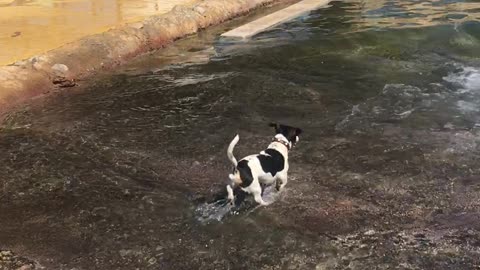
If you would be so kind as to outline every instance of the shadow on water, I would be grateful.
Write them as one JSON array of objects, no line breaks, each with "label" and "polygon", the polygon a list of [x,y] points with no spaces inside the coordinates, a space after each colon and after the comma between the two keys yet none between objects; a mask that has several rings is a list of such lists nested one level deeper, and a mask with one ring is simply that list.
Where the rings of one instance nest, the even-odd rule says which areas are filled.
[{"label": "shadow on water", "polygon": [[[218,40],[217,35],[244,19],[220,26],[181,41],[163,51],[141,57],[114,74],[105,74],[77,89],[53,94],[11,113],[0,129],[0,244],[0,249],[10,249],[51,269],[383,269],[399,266],[408,269],[472,269],[479,266],[480,226],[480,188],[478,163],[480,110],[476,106],[480,98],[480,24],[474,20],[480,11],[471,9],[471,1],[335,1],[331,6],[266,32],[245,43]],[[238,208],[232,209],[222,201],[226,177],[231,168],[225,154],[226,146],[236,133],[242,137],[234,152],[238,158],[262,150],[274,134],[265,124],[271,121],[289,123],[304,129],[300,142],[290,154],[289,184],[283,193],[266,192],[275,202],[269,206],[256,208],[249,198]],[[431,15],[423,6],[434,7]],[[419,21],[411,26],[408,20]]]}]

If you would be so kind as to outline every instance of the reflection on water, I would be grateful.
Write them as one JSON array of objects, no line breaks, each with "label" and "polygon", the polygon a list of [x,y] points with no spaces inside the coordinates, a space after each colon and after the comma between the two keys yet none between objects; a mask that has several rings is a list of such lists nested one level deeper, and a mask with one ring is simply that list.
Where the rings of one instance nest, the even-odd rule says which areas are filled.
[{"label": "reflection on water", "polygon": [[[114,26],[127,22],[136,21],[151,15],[165,12],[171,9],[174,5],[194,2],[196,0],[176,0],[172,1],[158,0],[54,0],[0,0],[0,65],[8,64],[57,47],[84,36],[105,31]],[[366,1],[348,0],[342,9],[346,14],[341,15],[348,19],[344,22],[353,25],[349,31],[356,31],[368,29],[415,27],[480,20],[480,6],[478,2],[469,0],[457,1],[438,0],[424,1],[409,0],[405,1],[381,0],[372,0]],[[473,42],[469,36],[458,42]]]},{"label": "reflection on water", "polygon": [[46,51],[55,48],[84,36],[105,31],[112,27],[128,22],[137,21],[148,16],[167,12],[177,4],[191,3],[195,0],[28,0],[1,0],[0,5],[0,65],[8,64]]},{"label": "reflection on water", "polygon": [[362,29],[367,28],[381,28],[385,27],[394,28],[411,27],[430,26],[445,23],[459,23],[469,21],[480,20],[480,5],[478,1],[472,0],[462,0],[458,1],[440,0],[423,1],[411,0],[396,1],[390,0],[371,0],[367,1],[347,0],[346,2],[352,4],[348,12],[354,12],[359,15],[353,17],[350,22],[356,25],[356,28]]}]

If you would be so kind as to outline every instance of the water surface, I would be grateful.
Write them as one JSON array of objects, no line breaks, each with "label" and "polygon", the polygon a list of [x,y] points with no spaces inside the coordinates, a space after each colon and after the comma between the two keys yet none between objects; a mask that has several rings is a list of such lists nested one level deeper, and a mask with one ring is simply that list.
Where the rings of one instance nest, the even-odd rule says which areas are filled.
[{"label": "water surface", "polygon": [[[480,173],[479,169],[480,113],[480,29],[478,3],[470,1],[339,1],[325,8],[266,32],[245,43],[219,39],[218,34],[239,24],[243,19],[217,27],[179,42],[165,50],[141,57],[114,74],[104,74],[78,88],[61,91],[12,113],[4,123],[0,135],[0,175],[2,190],[0,201],[0,248],[11,249],[32,260],[53,268],[76,269],[303,269],[471,269],[480,266]],[[226,214],[209,203],[222,192],[227,174],[231,169],[225,153],[228,143],[238,132],[241,139],[235,151],[237,158],[259,151],[270,142],[273,132],[266,124],[273,120],[300,127],[306,131],[290,154],[289,184],[283,194],[274,194],[274,204],[256,209],[249,201],[237,212]]]}]

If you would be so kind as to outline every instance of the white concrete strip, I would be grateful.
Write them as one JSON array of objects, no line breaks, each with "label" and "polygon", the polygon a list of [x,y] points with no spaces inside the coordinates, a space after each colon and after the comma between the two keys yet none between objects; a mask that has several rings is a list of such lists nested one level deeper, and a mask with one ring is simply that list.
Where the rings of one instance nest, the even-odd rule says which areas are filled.
[{"label": "white concrete strip", "polygon": [[281,10],[234,29],[223,34],[220,36],[226,37],[246,39],[267,29],[293,19],[302,15],[308,12],[319,8],[329,3],[331,0],[304,0],[300,2]]}]

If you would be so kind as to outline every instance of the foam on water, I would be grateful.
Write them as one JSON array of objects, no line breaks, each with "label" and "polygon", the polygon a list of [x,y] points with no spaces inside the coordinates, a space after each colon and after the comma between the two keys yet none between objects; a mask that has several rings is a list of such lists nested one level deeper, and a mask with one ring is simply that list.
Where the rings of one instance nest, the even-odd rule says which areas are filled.
[{"label": "foam on water", "polygon": [[[480,111],[477,105],[480,98],[480,68],[468,66],[456,65],[457,69],[456,71],[450,72],[447,76],[443,77],[444,80],[452,84],[458,88],[458,92],[462,95],[462,99],[457,101],[456,105],[459,111],[464,114],[468,114],[477,113]],[[477,122],[480,119],[476,119]]]},{"label": "foam on water", "polygon": [[444,80],[455,85],[460,88],[461,91],[464,92],[480,91],[480,68],[472,67],[465,67],[459,66],[459,71],[449,73],[447,76],[443,77]]},{"label": "foam on water", "polygon": [[398,122],[409,118],[419,109],[426,107],[432,107],[431,103],[443,97],[439,95],[425,93],[422,89],[415,86],[403,84],[386,84],[383,89],[378,95],[368,99],[361,103],[353,106],[350,113],[336,125],[336,130],[342,130],[346,128],[351,128],[355,130],[361,130],[370,128],[374,125],[390,122]]}]

